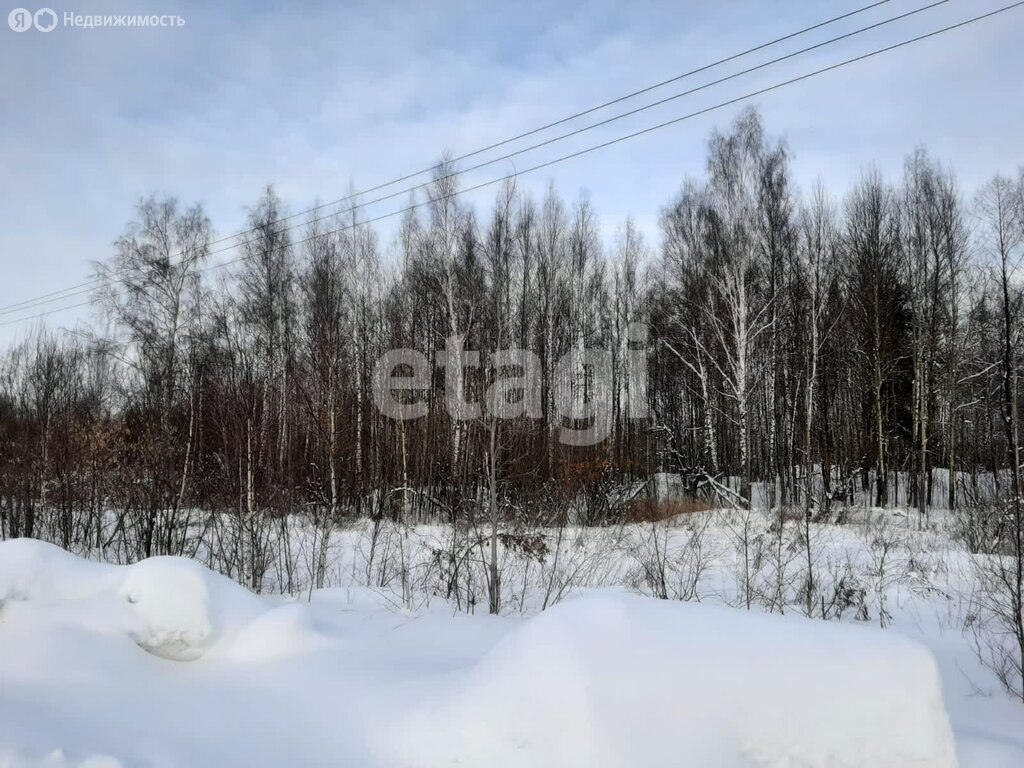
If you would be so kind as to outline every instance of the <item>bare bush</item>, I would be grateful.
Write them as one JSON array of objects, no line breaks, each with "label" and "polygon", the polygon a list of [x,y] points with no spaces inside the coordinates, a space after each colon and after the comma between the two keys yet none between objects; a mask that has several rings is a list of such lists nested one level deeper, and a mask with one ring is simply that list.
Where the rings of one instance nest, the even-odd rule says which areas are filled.
[{"label": "bare bush", "polygon": [[1024,619],[1019,575],[1020,559],[1011,555],[991,555],[975,558],[977,587],[971,602],[971,610],[965,622],[965,628],[971,633],[972,643],[980,661],[994,672],[1006,689],[1017,698],[1024,700]]}]

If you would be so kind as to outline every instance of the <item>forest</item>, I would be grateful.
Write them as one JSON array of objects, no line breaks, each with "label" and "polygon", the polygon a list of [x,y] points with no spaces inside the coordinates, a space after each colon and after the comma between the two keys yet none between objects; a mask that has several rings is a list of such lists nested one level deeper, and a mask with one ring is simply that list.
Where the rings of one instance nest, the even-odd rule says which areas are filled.
[{"label": "forest", "polygon": [[[529,544],[511,532],[556,524],[592,526],[661,519],[682,511],[722,506],[817,521],[841,518],[858,497],[877,507],[906,506],[925,522],[936,509],[959,514],[979,551],[1021,553],[1018,422],[1022,286],[1017,272],[1024,253],[1024,170],[993,178],[977,190],[960,189],[954,171],[920,147],[908,155],[898,179],[867,168],[851,190],[797,189],[790,169],[792,150],[749,108],[708,140],[705,174],[685,180],[660,211],[660,239],[651,244],[629,218],[605,241],[591,199],[565,200],[552,185],[538,200],[507,179],[486,211],[461,201],[458,168],[443,158],[422,194],[410,197],[392,243],[383,243],[354,196],[346,205],[296,216],[269,186],[249,209],[246,232],[219,238],[204,210],[158,194],[144,198],[91,283],[92,321],[66,331],[37,324],[0,356],[0,520],[2,537],[38,537],[81,552],[116,550],[126,562],[160,554],[194,554],[213,524],[230,528],[232,545],[222,567],[258,591],[271,559],[275,532],[297,517],[323,533],[358,519],[487,527],[489,547]],[[558,359],[577,358],[582,399],[595,403],[605,439],[590,445],[568,445],[559,432],[568,422],[548,385],[517,415],[498,418],[498,408],[446,409],[446,390],[474,404],[511,365],[502,349],[530,350],[550,385]],[[421,391],[391,393],[422,416],[395,419],[374,406],[376,361],[394,349],[418,350],[433,367]],[[607,352],[610,378],[590,387],[584,350]],[[443,365],[449,338],[482,355],[478,366]],[[668,500],[657,485],[667,475],[683,490]]]}]

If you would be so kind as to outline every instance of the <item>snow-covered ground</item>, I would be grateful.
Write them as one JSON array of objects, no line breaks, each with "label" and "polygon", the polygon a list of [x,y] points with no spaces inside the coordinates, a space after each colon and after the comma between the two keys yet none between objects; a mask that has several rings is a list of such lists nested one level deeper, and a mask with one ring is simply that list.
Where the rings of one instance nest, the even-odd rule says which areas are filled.
[{"label": "snow-covered ground", "polygon": [[[504,551],[505,616],[469,615],[429,586],[442,578],[430,566],[450,543],[444,528],[378,530],[375,557],[367,563],[365,530],[342,532],[331,544],[327,588],[295,595],[256,596],[194,561],[161,557],[124,567],[85,560],[39,541],[0,542],[0,767],[47,766],[123,767],[342,766],[346,768],[464,766],[639,768],[646,766],[871,768],[904,767],[1019,768],[1024,765],[1024,707],[1004,694],[994,676],[978,662],[963,626],[970,593],[970,558],[937,532],[885,525],[815,526],[812,538],[813,598],[807,601],[805,553],[760,521],[720,515],[652,526],[548,532],[553,545],[542,560]],[[461,600],[478,587],[467,564]],[[808,612],[841,619],[827,622],[799,615]],[[643,596],[661,591],[689,602]]]}]

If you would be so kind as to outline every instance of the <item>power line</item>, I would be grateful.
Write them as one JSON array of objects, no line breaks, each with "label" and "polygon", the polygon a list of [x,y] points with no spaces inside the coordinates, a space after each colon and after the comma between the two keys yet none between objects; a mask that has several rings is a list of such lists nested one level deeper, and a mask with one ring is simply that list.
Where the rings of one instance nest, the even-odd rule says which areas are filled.
[{"label": "power line", "polygon": [[[519,156],[535,150],[610,124],[681,98],[713,87],[835,43],[904,19],[945,4],[951,0],[936,0],[930,4],[832,38],[681,92],[666,97],[656,101],[547,139],[495,158],[441,176],[438,180],[445,180],[466,174]],[[403,196],[429,187],[436,182],[432,180],[353,205],[347,210],[354,211]],[[332,217],[329,215],[294,224],[276,231],[279,235]],[[212,250],[206,255],[210,256],[232,250],[240,245],[246,245],[250,242],[246,240],[241,243],[234,243],[227,247]],[[295,216],[293,215],[270,223],[279,223]]]},{"label": "power line", "polygon": [[[716,104],[583,149],[530,167],[518,172],[509,174],[459,190],[446,197],[425,200],[356,224],[322,232],[298,241],[293,245],[301,245],[314,239],[364,226],[411,211],[444,199],[464,194],[510,180],[518,176],[537,171],[655,131],[733,105],[858,62],[935,37],[1020,7],[1024,4],[1024,0],[1019,0],[995,10],[888,46],[883,47]],[[31,316],[0,323],[0,327],[41,318],[53,313],[65,311],[87,305],[91,302],[84,302]],[[204,272],[225,267],[243,260],[245,255],[235,259],[198,270]]]},{"label": "power line", "polygon": [[93,302],[89,301],[85,301],[74,304],[53,309],[41,312],[36,314],[21,318],[17,318],[0,323],[0,327],[33,321],[34,320],[40,319],[52,314],[56,314],[74,309],[90,306]]},{"label": "power line", "polygon": [[[559,135],[506,154],[442,176],[441,181],[475,171],[609,124],[749,74],[835,43],[904,19],[950,2],[950,0],[937,0],[930,4],[832,38],[704,84]],[[358,210],[424,189],[434,184],[432,180],[353,205],[349,210]],[[332,217],[328,215],[293,224],[276,231],[276,234],[283,234],[307,225],[320,222]],[[246,240],[240,243],[236,242],[228,246],[207,251],[207,258],[251,243]],[[66,299],[88,293],[92,288],[84,288],[70,293],[66,289],[61,299]],[[273,224],[281,223],[300,214],[293,215],[269,222]],[[22,302],[29,305],[22,310],[41,305],[34,302]],[[9,314],[9,310],[0,310],[0,315]],[[238,259],[227,262],[233,264]],[[212,265],[216,268],[223,265]]]},{"label": "power line", "polygon": [[[634,91],[511,137],[472,151],[451,159],[452,163],[468,159],[630,99],[786,41],[846,19],[886,4],[892,0],[881,0],[814,24],[764,43]],[[346,202],[362,195],[369,194],[434,171],[439,167],[437,163],[422,169],[374,186],[275,220],[271,223],[276,224]],[[85,292],[76,289],[91,288],[99,283],[99,279],[94,279],[0,308],[0,316],[77,296]],[[211,241],[208,246],[236,239],[255,232],[253,227]],[[171,258],[183,255],[180,251]],[[411,190],[403,190],[400,194],[405,194]],[[391,199],[396,194],[382,199]]]}]

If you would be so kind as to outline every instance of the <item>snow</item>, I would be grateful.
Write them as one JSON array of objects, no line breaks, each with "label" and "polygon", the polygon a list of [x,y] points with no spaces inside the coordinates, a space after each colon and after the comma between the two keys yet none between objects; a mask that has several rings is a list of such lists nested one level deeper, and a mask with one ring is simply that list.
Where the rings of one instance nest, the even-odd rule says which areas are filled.
[{"label": "snow", "polygon": [[31,540],[15,540],[3,543],[0,560],[0,601],[6,617],[30,614],[33,621],[45,617],[50,621],[127,637],[149,653],[172,660],[195,660],[264,612],[263,604],[243,587],[186,558],[156,557],[128,566],[108,565],[82,560],[50,544]]},{"label": "snow", "polygon": [[156,655],[175,660],[191,660],[199,658],[227,633],[233,631],[259,616],[261,608],[255,597],[225,577],[215,574],[196,563],[181,558],[157,557],[123,568],[126,572],[116,595],[131,607],[134,620],[130,634],[140,647]]},{"label": "snow", "polygon": [[248,663],[268,662],[296,655],[306,654],[328,646],[329,640],[317,629],[310,611],[304,604],[289,604],[270,609],[243,626],[237,631],[225,651],[225,656],[230,661]]},{"label": "snow", "polygon": [[633,595],[587,597],[561,605],[526,623],[459,680],[445,696],[427,698],[395,735],[395,764],[413,766],[469,765],[574,767],[657,766],[827,766],[835,768],[957,765],[936,666],[926,648],[899,636],[866,629],[747,613],[700,605],[658,602]]},{"label": "snow", "polygon": [[[453,615],[443,603],[414,612],[395,612],[367,590],[316,591],[310,603],[258,597],[192,561],[160,557],[125,567],[88,562],[41,542],[0,542],[0,768],[35,766],[122,768],[133,766],[344,766],[352,768],[429,768],[460,765],[609,768],[670,766],[876,768],[957,766],[957,749],[945,708],[939,667],[924,645],[892,631],[696,604],[655,600],[614,590],[592,591],[530,618]],[[960,751],[984,767],[1021,753],[977,732]]]}]

